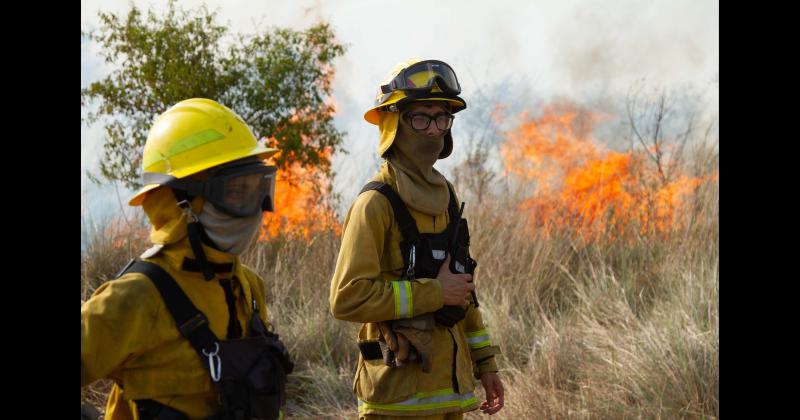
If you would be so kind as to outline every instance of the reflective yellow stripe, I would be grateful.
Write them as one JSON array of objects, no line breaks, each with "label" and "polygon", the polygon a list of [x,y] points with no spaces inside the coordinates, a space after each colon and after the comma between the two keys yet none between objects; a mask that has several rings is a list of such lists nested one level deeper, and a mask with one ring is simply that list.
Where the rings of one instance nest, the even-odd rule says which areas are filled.
[{"label": "reflective yellow stripe", "polygon": [[408,318],[412,317],[413,311],[413,296],[410,281],[392,281],[393,292],[395,303],[395,319]]},{"label": "reflective yellow stripe", "polygon": [[370,409],[377,409],[409,412],[412,411],[419,411],[451,407],[458,407],[463,409],[473,404],[477,404],[477,400],[474,393],[460,394],[455,394],[451,388],[449,388],[427,393],[417,393],[410,399],[401,402],[388,404],[370,403],[358,399],[358,407],[360,414]]},{"label": "reflective yellow stripe", "polygon": [[407,316],[409,318],[413,317],[413,297],[411,283],[410,281],[405,281],[404,285],[406,289],[407,307],[408,311]]},{"label": "reflective yellow stripe", "polygon": [[489,346],[491,346],[491,341],[489,337],[488,332],[486,328],[480,330],[466,333],[468,343],[471,349],[477,349]]},{"label": "reflective yellow stripe", "polygon": [[146,170],[156,163],[160,161],[169,159],[177,155],[202,145],[225,138],[225,135],[213,129],[208,129],[188,136],[182,139],[175,141],[165,155],[159,152],[153,153],[146,153],[143,157],[143,166]]},{"label": "reflective yellow stripe", "polygon": [[223,134],[213,129],[209,129],[191,135],[187,137],[174,142],[168,153],[168,157],[176,155],[204,144],[223,139],[226,137]]},{"label": "reflective yellow stripe", "polygon": [[472,332],[467,332],[466,335],[468,337],[475,337],[484,335],[488,335],[488,332],[486,328],[480,330]]}]

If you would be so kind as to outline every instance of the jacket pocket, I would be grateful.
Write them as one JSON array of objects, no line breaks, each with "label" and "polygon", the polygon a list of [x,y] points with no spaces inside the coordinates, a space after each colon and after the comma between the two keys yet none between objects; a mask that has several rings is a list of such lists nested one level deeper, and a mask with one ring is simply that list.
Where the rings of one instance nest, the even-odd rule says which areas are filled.
[{"label": "jacket pocket", "polygon": [[416,393],[419,374],[421,370],[419,363],[412,363],[399,367],[390,367],[385,365],[382,359],[366,360],[360,357],[360,365],[357,370],[354,389],[358,398],[364,401],[375,403],[390,403],[402,401],[410,398]]},{"label": "jacket pocket", "polygon": [[457,353],[457,370],[456,374],[460,393],[465,393],[474,391],[476,386],[473,373],[473,363],[471,357],[471,349],[469,346],[462,328],[453,328],[452,331],[454,334],[459,347]]}]

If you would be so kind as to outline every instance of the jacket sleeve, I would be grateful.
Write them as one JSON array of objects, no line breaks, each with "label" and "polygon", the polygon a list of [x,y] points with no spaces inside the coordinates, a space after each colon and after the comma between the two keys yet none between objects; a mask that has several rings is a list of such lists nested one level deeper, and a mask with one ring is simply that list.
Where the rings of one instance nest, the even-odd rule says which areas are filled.
[{"label": "jacket sleeve", "polygon": [[335,272],[331,283],[330,298],[331,312],[336,319],[365,323],[412,317],[421,314],[435,311],[443,306],[443,297],[440,283],[437,279],[419,278],[413,281],[385,280],[381,278],[381,258],[384,254],[386,232],[391,228],[393,221],[392,212],[388,200],[375,191],[368,191],[359,195],[347,215]]},{"label": "jacket sleeve", "polygon": [[495,355],[501,353],[499,347],[492,345],[488,328],[483,322],[480,310],[473,305],[469,305],[464,322],[464,331],[470,348],[471,356],[473,363],[473,370],[475,378],[480,379],[480,375],[486,372],[499,372],[495,360]]},{"label": "jacket sleeve", "polygon": [[81,306],[81,386],[88,385],[97,380],[108,377],[116,371],[133,355],[145,351],[153,344],[152,330],[159,308],[152,303],[157,301],[157,291],[147,278],[137,273],[129,273],[115,280],[102,284],[95,292],[92,297]]}]

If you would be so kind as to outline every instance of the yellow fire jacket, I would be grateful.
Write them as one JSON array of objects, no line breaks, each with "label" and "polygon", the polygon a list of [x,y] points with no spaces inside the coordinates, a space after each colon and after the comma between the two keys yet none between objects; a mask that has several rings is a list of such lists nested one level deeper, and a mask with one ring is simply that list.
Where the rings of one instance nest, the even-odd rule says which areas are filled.
[{"label": "yellow fire jacket", "polygon": [[[377,342],[381,335],[376,322],[412,317],[435,311],[443,306],[442,286],[436,278],[418,278],[412,282],[400,281],[403,261],[399,245],[402,235],[393,217],[393,211],[388,200],[377,191],[368,191],[358,196],[346,216],[341,247],[331,285],[330,300],[332,315],[338,319],[362,323],[357,339],[358,343]],[[465,318],[451,328],[436,324],[433,333],[433,359],[431,372],[423,374],[420,362],[412,363],[399,367],[387,367],[381,359],[365,360],[360,354],[353,388],[358,398],[359,414],[404,415],[425,415],[474,410],[479,406],[474,393],[475,379],[485,372],[498,372],[493,355],[499,353],[499,349],[492,345],[479,310],[470,304]],[[441,233],[450,222],[447,211],[436,217],[423,214],[409,208],[420,233]],[[385,162],[380,171],[372,180],[386,183],[396,189],[393,174]]]},{"label": "yellow fire jacket", "polygon": [[[107,403],[106,420],[138,419],[133,400],[152,399],[186,413],[190,418],[205,418],[221,410],[216,389],[212,384],[207,368],[189,342],[181,336],[156,287],[144,274],[129,273],[101,285],[81,308],[81,386],[87,385],[100,378],[110,378],[115,382]],[[194,258],[186,234],[186,224],[177,212],[174,200],[170,195],[161,198],[165,207],[144,208],[154,225],[151,240],[165,245],[162,250],[144,261],[156,263],[171,275],[197,308],[207,316],[211,331],[220,339],[227,338],[229,315],[224,291],[218,280],[229,277],[236,304],[237,318],[244,335],[248,336],[253,298],[257,303],[262,318],[266,323],[265,297],[262,281],[232,255],[203,246],[209,261],[215,263],[233,263],[232,273],[218,273],[214,279],[206,282],[201,273],[181,270],[184,257]]]}]

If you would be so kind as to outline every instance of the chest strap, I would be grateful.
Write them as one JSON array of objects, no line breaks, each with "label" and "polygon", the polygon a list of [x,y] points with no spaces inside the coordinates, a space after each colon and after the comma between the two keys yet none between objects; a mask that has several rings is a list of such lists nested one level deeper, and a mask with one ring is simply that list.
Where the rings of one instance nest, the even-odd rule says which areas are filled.
[{"label": "chest strap", "polygon": [[[389,200],[391,206],[396,220],[404,240],[411,244],[418,244],[420,239],[420,234],[417,228],[415,219],[412,217],[405,204],[399,196],[388,184],[382,182],[374,181],[365,185],[359,193],[360,194],[372,190],[377,191]],[[459,216],[455,196],[452,187],[448,181],[449,200],[448,205],[448,210],[450,221],[448,229],[456,222]]]},{"label": "chest strap", "polygon": [[208,358],[209,354],[215,350],[218,339],[210,329],[208,320],[204,314],[196,308],[177,283],[165,270],[156,264],[144,261],[136,261],[124,271],[142,273],[150,279],[158,290],[169,312],[175,321],[181,335],[189,341],[204,361]]}]

